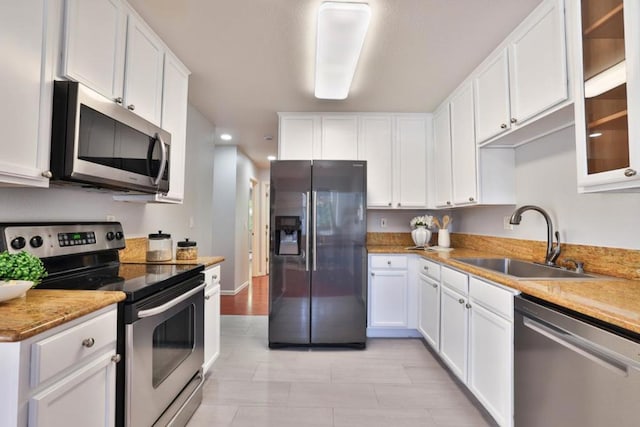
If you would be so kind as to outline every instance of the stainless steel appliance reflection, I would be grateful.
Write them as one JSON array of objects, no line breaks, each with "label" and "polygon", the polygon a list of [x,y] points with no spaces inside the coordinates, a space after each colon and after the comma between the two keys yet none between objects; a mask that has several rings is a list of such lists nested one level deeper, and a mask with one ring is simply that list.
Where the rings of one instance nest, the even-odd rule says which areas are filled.
[{"label": "stainless steel appliance reflection", "polygon": [[126,293],[126,299],[118,308],[118,353],[122,355],[122,360],[116,367],[116,425],[129,427],[166,426],[184,426],[202,400],[202,366],[204,358],[204,294],[203,265],[170,265],[120,264],[118,250],[125,247],[125,239],[121,224],[116,222],[87,223],[0,223],[0,250],[18,251],[25,250],[41,258],[49,275],[38,287],[44,289],[116,290]]},{"label": "stainless steel appliance reflection", "polygon": [[269,344],[271,348],[286,345],[347,345],[364,348],[366,340],[366,316],[367,298],[366,275],[367,262],[366,245],[366,161],[276,161],[271,163],[270,270]]}]

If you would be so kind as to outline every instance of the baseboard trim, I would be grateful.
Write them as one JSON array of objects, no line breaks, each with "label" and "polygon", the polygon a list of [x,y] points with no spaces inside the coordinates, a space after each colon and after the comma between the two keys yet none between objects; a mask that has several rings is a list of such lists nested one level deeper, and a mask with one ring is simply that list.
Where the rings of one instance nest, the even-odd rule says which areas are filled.
[{"label": "baseboard trim", "polygon": [[236,295],[249,285],[249,281],[246,281],[239,287],[234,290],[221,290],[220,293],[222,295],[232,296]]},{"label": "baseboard trim", "polygon": [[395,328],[369,328],[368,326],[366,333],[368,338],[422,338],[420,332],[415,329]]}]

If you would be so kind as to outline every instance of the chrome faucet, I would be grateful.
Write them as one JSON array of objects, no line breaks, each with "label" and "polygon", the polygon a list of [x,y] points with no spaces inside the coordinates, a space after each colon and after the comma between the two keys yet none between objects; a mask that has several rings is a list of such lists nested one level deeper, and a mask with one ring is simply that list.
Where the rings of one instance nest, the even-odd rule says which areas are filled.
[{"label": "chrome faucet", "polygon": [[521,221],[521,216],[525,211],[532,210],[539,212],[545,219],[547,227],[547,246],[545,260],[545,265],[556,266],[555,262],[560,254],[561,250],[560,240],[558,230],[555,233],[557,244],[553,247],[553,237],[554,235],[552,221],[550,217],[544,209],[534,205],[526,205],[518,208],[514,211],[510,218],[509,223],[515,225],[519,225]]}]

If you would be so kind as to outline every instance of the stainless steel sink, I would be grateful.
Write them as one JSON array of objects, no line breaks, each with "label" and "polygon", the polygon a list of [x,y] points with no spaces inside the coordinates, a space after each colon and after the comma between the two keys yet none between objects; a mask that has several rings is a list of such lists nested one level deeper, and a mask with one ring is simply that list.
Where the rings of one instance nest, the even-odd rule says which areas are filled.
[{"label": "stainless steel sink", "polygon": [[505,258],[457,258],[456,260],[467,264],[504,274],[512,276],[519,279],[577,279],[594,278],[594,276],[582,273],[578,273],[557,267],[553,267],[515,259]]}]

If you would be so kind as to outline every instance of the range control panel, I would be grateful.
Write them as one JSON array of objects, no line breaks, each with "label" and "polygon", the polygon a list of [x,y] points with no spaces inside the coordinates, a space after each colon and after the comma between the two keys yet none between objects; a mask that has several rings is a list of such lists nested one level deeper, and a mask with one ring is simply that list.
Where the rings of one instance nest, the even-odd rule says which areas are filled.
[{"label": "range control panel", "polygon": [[26,251],[41,258],[112,249],[121,249],[125,247],[124,234],[120,222],[102,222],[98,223],[74,223],[26,224],[22,223],[6,224],[0,224],[1,239],[0,244],[0,250],[6,250],[12,253]]}]

